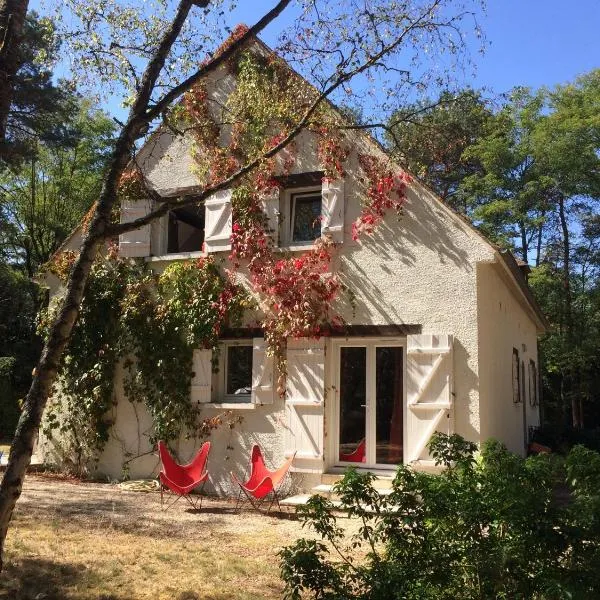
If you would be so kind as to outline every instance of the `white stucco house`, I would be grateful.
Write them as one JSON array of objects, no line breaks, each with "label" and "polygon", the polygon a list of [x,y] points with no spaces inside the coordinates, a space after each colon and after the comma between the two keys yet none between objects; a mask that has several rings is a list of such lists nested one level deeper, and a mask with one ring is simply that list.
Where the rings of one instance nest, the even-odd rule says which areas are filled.
[{"label": "white stucco house", "polygon": [[[212,373],[210,351],[196,351],[191,396],[207,416],[228,409],[240,412],[244,421],[233,430],[214,430],[209,464],[210,486],[215,493],[231,493],[230,469],[245,470],[251,445],[259,443],[274,466],[296,451],[292,479],[295,489],[306,490],[319,483],[324,475],[339,473],[350,464],[386,475],[402,462],[428,469],[433,465],[425,447],[434,431],[455,432],[478,444],[493,436],[514,452],[525,454],[529,428],[539,424],[537,336],[545,330],[545,321],[527,286],[526,275],[510,253],[501,251],[419,182],[410,183],[402,217],[390,213],[373,234],[354,242],[350,227],[360,213],[364,188],[357,174],[357,154],[361,147],[381,155],[381,148],[363,132],[351,132],[353,150],[345,163],[345,179],[324,185],[313,134],[304,131],[297,141],[297,157],[278,195],[270,199],[272,211],[281,215],[276,226],[278,246],[292,252],[303,252],[310,240],[296,238],[294,222],[302,218],[302,206],[329,216],[322,226],[338,243],[334,267],[354,296],[352,303],[341,300],[337,309],[349,325],[320,339],[288,340],[287,390],[283,399],[276,394],[272,362],[267,356],[261,332],[250,327],[222,340],[222,364],[218,374]],[[173,262],[213,253],[227,262],[232,223],[230,195],[225,191],[196,207],[181,209],[144,228],[120,237],[120,253],[146,261],[157,273]],[[163,130],[139,152],[137,160],[150,184],[163,197],[196,193],[198,189],[189,140]],[[124,460],[124,440],[144,454],[146,441],[139,447],[139,432],[148,429],[149,418],[125,399],[119,377],[114,386],[118,401],[111,438],[98,462],[98,473],[119,478]],[[210,77],[208,91],[221,103],[236,82],[223,69]],[[147,453],[129,464],[130,477],[139,478],[156,474],[157,457]],[[121,218],[132,219],[151,209],[151,201],[128,204]],[[191,442],[180,441],[180,456],[187,459],[195,450]],[[78,234],[69,239],[67,247],[78,248]],[[230,382],[246,392],[233,394]]]}]

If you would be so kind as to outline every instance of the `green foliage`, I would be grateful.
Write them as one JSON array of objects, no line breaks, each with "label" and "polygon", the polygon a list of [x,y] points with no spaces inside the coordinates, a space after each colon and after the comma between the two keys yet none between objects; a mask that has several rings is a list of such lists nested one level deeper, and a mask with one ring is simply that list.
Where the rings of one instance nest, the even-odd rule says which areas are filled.
[{"label": "green foliage", "polygon": [[59,44],[55,30],[55,23],[47,17],[41,17],[34,11],[28,11],[24,24],[23,39],[19,45],[19,67],[14,79],[14,91],[7,123],[7,135],[5,147],[0,147],[0,156],[12,164],[17,164],[22,158],[31,156],[38,141],[47,144],[63,144],[70,135],[69,121],[72,113],[77,111],[77,97],[69,83],[61,80],[53,82],[51,66],[58,56]]},{"label": "green foliage", "polygon": [[[307,597],[334,599],[472,599],[509,598],[540,599],[592,598],[600,593],[597,575],[600,556],[600,455],[580,447],[573,448],[563,467],[555,457],[539,456],[523,459],[507,451],[499,442],[489,441],[477,456],[474,445],[458,437],[438,434],[429,447],[443,471],[435,475],[415,471],[404,465],[397,470],[390,495],[380,495],[372,486],[373,476],[350,469],[334,489],[340,499],[341,509],[358,519],[359,527],[349,535],[338,524],[333,503],[321,497],[313,497],[299,512],[304,524],[313,528],[323,541],[301,539],[280,551],[281,569],[288,599]],[[558,501],[555,485],[568,485],[572,501]]]},{"label": "green foliage", "polygon": [[[125,394],[131,402],[144,403],[153,419],[153,430],[149,433],[150,441],[175,439],[185,430],[189,435],[206,430],[199,421],[200,411],[190,400],[193,349],[201,347],[216,347],[219,331],[226,324],[238,324],[246,303],[246,295],[230,282],[222,278],[214,262],[210,259],[172,264],[157,278],[142,264],[116,257],[116,249],[110,249],[108,256],[94,262],[79,315],[61,369],[57,387],[46,414],[46,434],[52,437],[52,431],[59,428],[66,462],[70,459],[77,472],[86,470],[107,442],[112,421],[111,410],[116,403],[114,388],[115,370],[123,360]],[[42,324],[52,317],[52,307]]]},{"label": "green foliage", "polygon": [[6,357],[0,355],[0,440],[10,439],[14,431],[19,415],[18,402],[17,404],[18,395],[15,389],[14,376],[16,360],[13,356]]},{"label": "green foliage", "polygon": [[459,186],[467,176],[483,170],[478,159],[466,156],[465,151],[480,139],[488,122],[492,117],[491,111],[479,92],[467,89],[456,95],[444,91],[436,102],[426,101],[404,107],[393,114],[389,121],[389,128],[386,138],[392,152],[401,163],[406,165],[409,170],[421,178],[443,199],[462,212],[467,213],[469,209],[459,191]]},{"label": "green foliage", "polygon": [[194,349],[203,347],[217,349],[219,333],[225,323],[235,325],[239,323],[248,301],[243,291],[222,278],[214,261],[210,259],[200,259],[194,262],[181,262],[170,265],[156,281],[148,274],[131,282],[128,286],[121,307],[122,312],[121,323],[126,336],[126,349],[133,354],[126,362],[125,392],[131,401],[144,402],[153,418],[154,430],[150,440],[172,440],[180,434],[183,428],[193,431],[198,429],[199,408],[190,403],[190,385],[193,374],[192,358]]},{"label": "green foliage", "polygon": [[99,195],[103,170],[111,147],[114,124],[106,114],[91,108],[91,103],[74,97],[70,114],[64,118],[65,133],[59,144],[44,142],[32,142],[30,154],[18,164],[8,165],[0,169],[0,223],[4,224],[0,232],[0,249],[6,260],[22,266],[32,278],[39,267],[47,261],[53,253],[80,222],[83,216]]},{"label": "green foliage", "polygon": [[19,415],[18,400],[24,396],[31,382],[31,373],[40,350],[40,343],[35,331],[34,321],[38,306],[38,288],[20,272],[0,261],[0,359],[3,363],[0,387],[0,438],[11,438]]}]

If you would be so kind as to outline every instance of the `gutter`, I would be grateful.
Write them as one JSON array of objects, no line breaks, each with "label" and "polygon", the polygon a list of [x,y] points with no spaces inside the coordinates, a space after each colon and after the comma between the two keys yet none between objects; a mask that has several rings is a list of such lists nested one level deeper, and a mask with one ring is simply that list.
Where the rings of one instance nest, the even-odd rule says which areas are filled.
[{"label": "gutter", "polygon": [[510,251],[496,248],[494,252],[498,263],[502,266],[505,272],[518,291],[521,298],[525,302],[537,325],[539,334],[543,334],[549,330],[550,324],[534,297],[525,277],[522,271],[513,255]]}]

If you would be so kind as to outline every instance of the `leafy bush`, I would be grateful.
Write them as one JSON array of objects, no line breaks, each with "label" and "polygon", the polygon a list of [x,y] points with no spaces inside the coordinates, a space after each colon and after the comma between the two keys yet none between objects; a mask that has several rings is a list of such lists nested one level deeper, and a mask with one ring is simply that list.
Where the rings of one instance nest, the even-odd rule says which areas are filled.
[{"label": "leafy bush", "polygon": [[14,381],[14,374],[16,362],[15,358],[11,356],[6,357],[0,356],[0,440],[11,439],[19,417],[18,398],[17,392]]},{"label": "leafy bush", "polygon": [[[429,448],[443,472],[434,475],[399,466],[390,495],[381,495],[373,487],[374,475],[350,469],[334,489],[349,516],[359,518],[359,530],[350,536],[338,524],[333,502],[315,495],[299,511],[303,521],[322,537],[322,542],[303,538],[280,551],[281,569],[288,599],[298,599],[307,594],[320,599],[513,599],[555,599],[600,597],[600,455],[578,445],[564,461],[554,456],[517,457],[496,441],[486,443],[478,456],[475,445],[457,436],[436,435]],[[570,492],[565,500],[556,489],[565,484]]]}]

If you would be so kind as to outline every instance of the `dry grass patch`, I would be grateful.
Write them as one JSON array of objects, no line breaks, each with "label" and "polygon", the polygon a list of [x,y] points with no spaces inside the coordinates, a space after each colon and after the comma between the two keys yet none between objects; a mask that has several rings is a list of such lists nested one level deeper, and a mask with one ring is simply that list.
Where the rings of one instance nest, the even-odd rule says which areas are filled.
[{"label": "dry grass patch", "polygon": [[282,546],[307,533],[293,515],[267,516],[249,512],[235,513],[233,504],[215,500],[206,501],[201,512],[188,511],[182,502],[163,514],[160,510],[158,494],[124,492],[109,484],[81,484],[29,475],[8,536],[4,569],[0,581],[0,600],[126,600],[138,599],[193,600],[258,599],[281,598],[283,585],[279,578],[277,552]]}]

